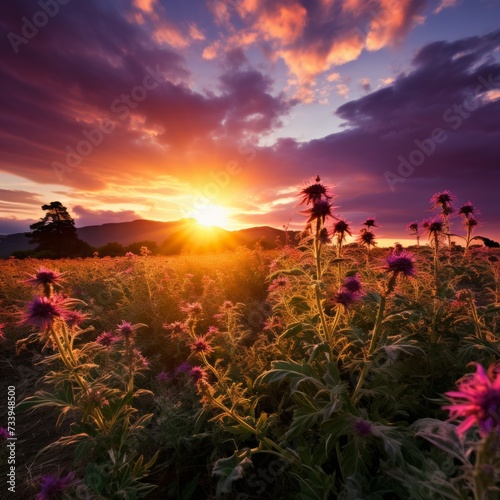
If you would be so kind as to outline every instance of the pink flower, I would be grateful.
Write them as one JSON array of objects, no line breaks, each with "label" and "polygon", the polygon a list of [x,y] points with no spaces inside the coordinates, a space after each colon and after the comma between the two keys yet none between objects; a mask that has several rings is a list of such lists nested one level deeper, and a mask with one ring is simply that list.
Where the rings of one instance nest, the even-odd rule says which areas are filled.
[{"label": "pink flower", "polygon": [[119,340],[119,337],[118,337],[111,332],[104,332],[98,336],[95,341],[104,347],[108,347]]},{"label": "pink flower", "polygon": [[208,341],[207,343],[206,337],[196,337],[192,344],[191,343],[190,347],[193,352],[200,352],[209,353],[213,351],[212,347],[210,345]]},{"label": "pink flower", "polygon": [[0,427],[0,439],[5,440],[7,440],[10,436],[10,435],[7,429],[3,427]]},{"label": "pink flower", "polygon": [[129,340],[133,335],[136,330],[141,327],[147,325],[139,324],[141,323],[133,325],[129,322],[122,320],[122,321],[119,325],[118,323],[116,330],[114,331],[119,334],[127,340]]},{"label": "pink flower", "polygon": [[45,476],[42,479],[41,484],[41,488],[40,492],[35,496],[36,500],[54,500],[61,497],[64,492],[70,487],[75,485],[76,483],[75,477],[74,473],[70,473],[64,477],[59,477],[51,475]]},{"label": "pink flower", "polygon": [[454,403],[452,405],[442,407],[450,412],[450,419],[464,419],[457,427],[458,434],[462,436],[472,427],[476,424],[479,426],[479,432],[483,437],[489,434],[493,431],[500,432],[500,365],[492,365],[487,372],[479,363],[474,363],[477,369],[476,373],[467,375],[458,381],[458,391],[451,391],[444,394]]},{"label": "pink flower", "polygon": [[288,285],[289,281],[286,277],[278,277],[273,280],[273,281],[269,287],[268,286],[268,291],[271,292],[284,288]]},{"label": "pink flower", "polygon": [[58,295],[54,295],[49,298],[44,296],[40,297],[35,297],[28,305],[28,312],[24,314],[20,324],[24,325],[30,325],[43,330],[47,330],[52,327],[56,319],[64,319],[67,310],[65,306],[69,301]]},{"label": "pink flower", "polygon": [[174,335],[178,335],[183,333],[187,333],[187,328],[185,324],[178,321],[168,324],[163,323],[162,328],[170,332]]},{"label": "pink flower", "polygon": [[412,253],[407,251],[402,251],[398,253],[392,253],[387,257],[385,269],[397,275],[401,274],[405,277],[410,277],[415,275],[415,271],[414,266],[415,259]]},{"label": "pink flower", "polygon": [[207,377],[207,373],[206,372],[203,368],[197,366],[193,366],[195,367],[192,367],[189,373],[194,380],[196,382],[205,381]]},{"label": "pink flower", "polygon": [[195,303],[187,303],[179,307],[181,311],[191,315],[201,315],[203,311],[203,308],[201,304],[197,302],[193,302]]},{"label": "pink flower", "polygon": [[431,198],[429,202],[433,204],[433,208],[441,207],[443,210],[447,209],[451,214],[451,205],[455,199],[453,195],[449,190],[447,190],[434,194]]},{"label": "pink flower", "polygon": [[64,281],[61,277],[66,273],[61,273],[56,270],[51,270],[43,266],[41,266],[35,275],[28,275],[32,278],[24,281],[34,286],[43,285],[41,286],[50,285],[57,285],[60,281]]}]

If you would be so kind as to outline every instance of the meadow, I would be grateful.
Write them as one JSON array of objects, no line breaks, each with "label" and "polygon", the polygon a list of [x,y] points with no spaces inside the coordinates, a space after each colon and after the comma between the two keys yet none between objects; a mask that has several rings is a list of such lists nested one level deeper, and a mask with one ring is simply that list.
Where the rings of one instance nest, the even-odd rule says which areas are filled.
[{"label": "meadow", "polygon": [[[472,213],[463,212],[465,246],[451,245],[446,197],[441,200],[442,215],[410,230],[419,236],[419,246],[384,249],[375,247],[376,221],[368,218],[355,244],[344,244],[350,225],[334,216],[328,190],[318,181],[302,191],[306,227],[300,242],[271,251],[243,249],[218,255],[142,256],[58,260],[12,259],[0,262],[0,308],[2,395],[15,386],[16,492],[21,498],[133,499],[137,498],[208,499],[497,499],[500,488],[500,368],[499,364],[500,249],[471,245]],[[8,440],[10,428],[2,416],[2,438]]]}]

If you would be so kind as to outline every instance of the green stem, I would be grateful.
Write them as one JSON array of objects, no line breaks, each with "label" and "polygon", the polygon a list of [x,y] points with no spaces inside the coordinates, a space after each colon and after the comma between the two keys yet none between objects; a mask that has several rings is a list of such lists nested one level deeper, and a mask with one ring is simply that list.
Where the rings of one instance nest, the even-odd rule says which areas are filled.
[{"label": "green stem", "polygon": [[486,500],[486,491],[483,484],[483,474],[481,469],[484,462],[484,458],[488,436],[480,442],[476,454],[476,459],[473,474],[473,488],[474,500]]}]

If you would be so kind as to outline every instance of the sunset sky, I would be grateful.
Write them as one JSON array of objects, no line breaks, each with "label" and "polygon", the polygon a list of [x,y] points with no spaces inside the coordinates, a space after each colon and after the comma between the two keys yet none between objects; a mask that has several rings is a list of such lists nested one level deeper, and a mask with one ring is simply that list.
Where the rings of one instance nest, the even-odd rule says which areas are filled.
[{"label": "sunset sky", "polygon": [[[334,186],[336,212],[357,227],[367,216],[375,216],[380,225],[377,236],[393,241],[407,237],[406,224],[431,216],[429,199],[435,192],[449,189],[461,204],[470,201],[480,209],[478,234],[500,240],[500,1],[496,0],[61,0],[15,0],[0,4],[1,51],[0,68],[0,235],[24,231],[43,215],[40,205],[58,200],[67,207],[79,226],[138,219],[175,220],[190,216],[231,229],[261,225],[303,227],[304,220],[294,195],[319,173],[325,184]],[[454,231],[463,232],[456,218]]]}]

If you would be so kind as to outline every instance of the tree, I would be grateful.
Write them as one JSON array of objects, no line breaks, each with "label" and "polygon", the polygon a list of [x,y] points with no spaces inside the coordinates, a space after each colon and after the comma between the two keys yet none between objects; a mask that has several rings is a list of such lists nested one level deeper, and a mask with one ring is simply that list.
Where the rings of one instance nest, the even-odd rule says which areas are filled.
[{"label": "tree", "polygon": [[29,226],[32,232],[24,234],[30,239],[29,243],[38,245],[35,250],[35,254],[41,254],[45,257],[59,258],[66,257],[87,256],[91,255],[92,248],[86,243],[78,238],[74,221],[64,206],[60,202],[56,201],[41,207],[46,213],[45,216],[35,223]]}]

